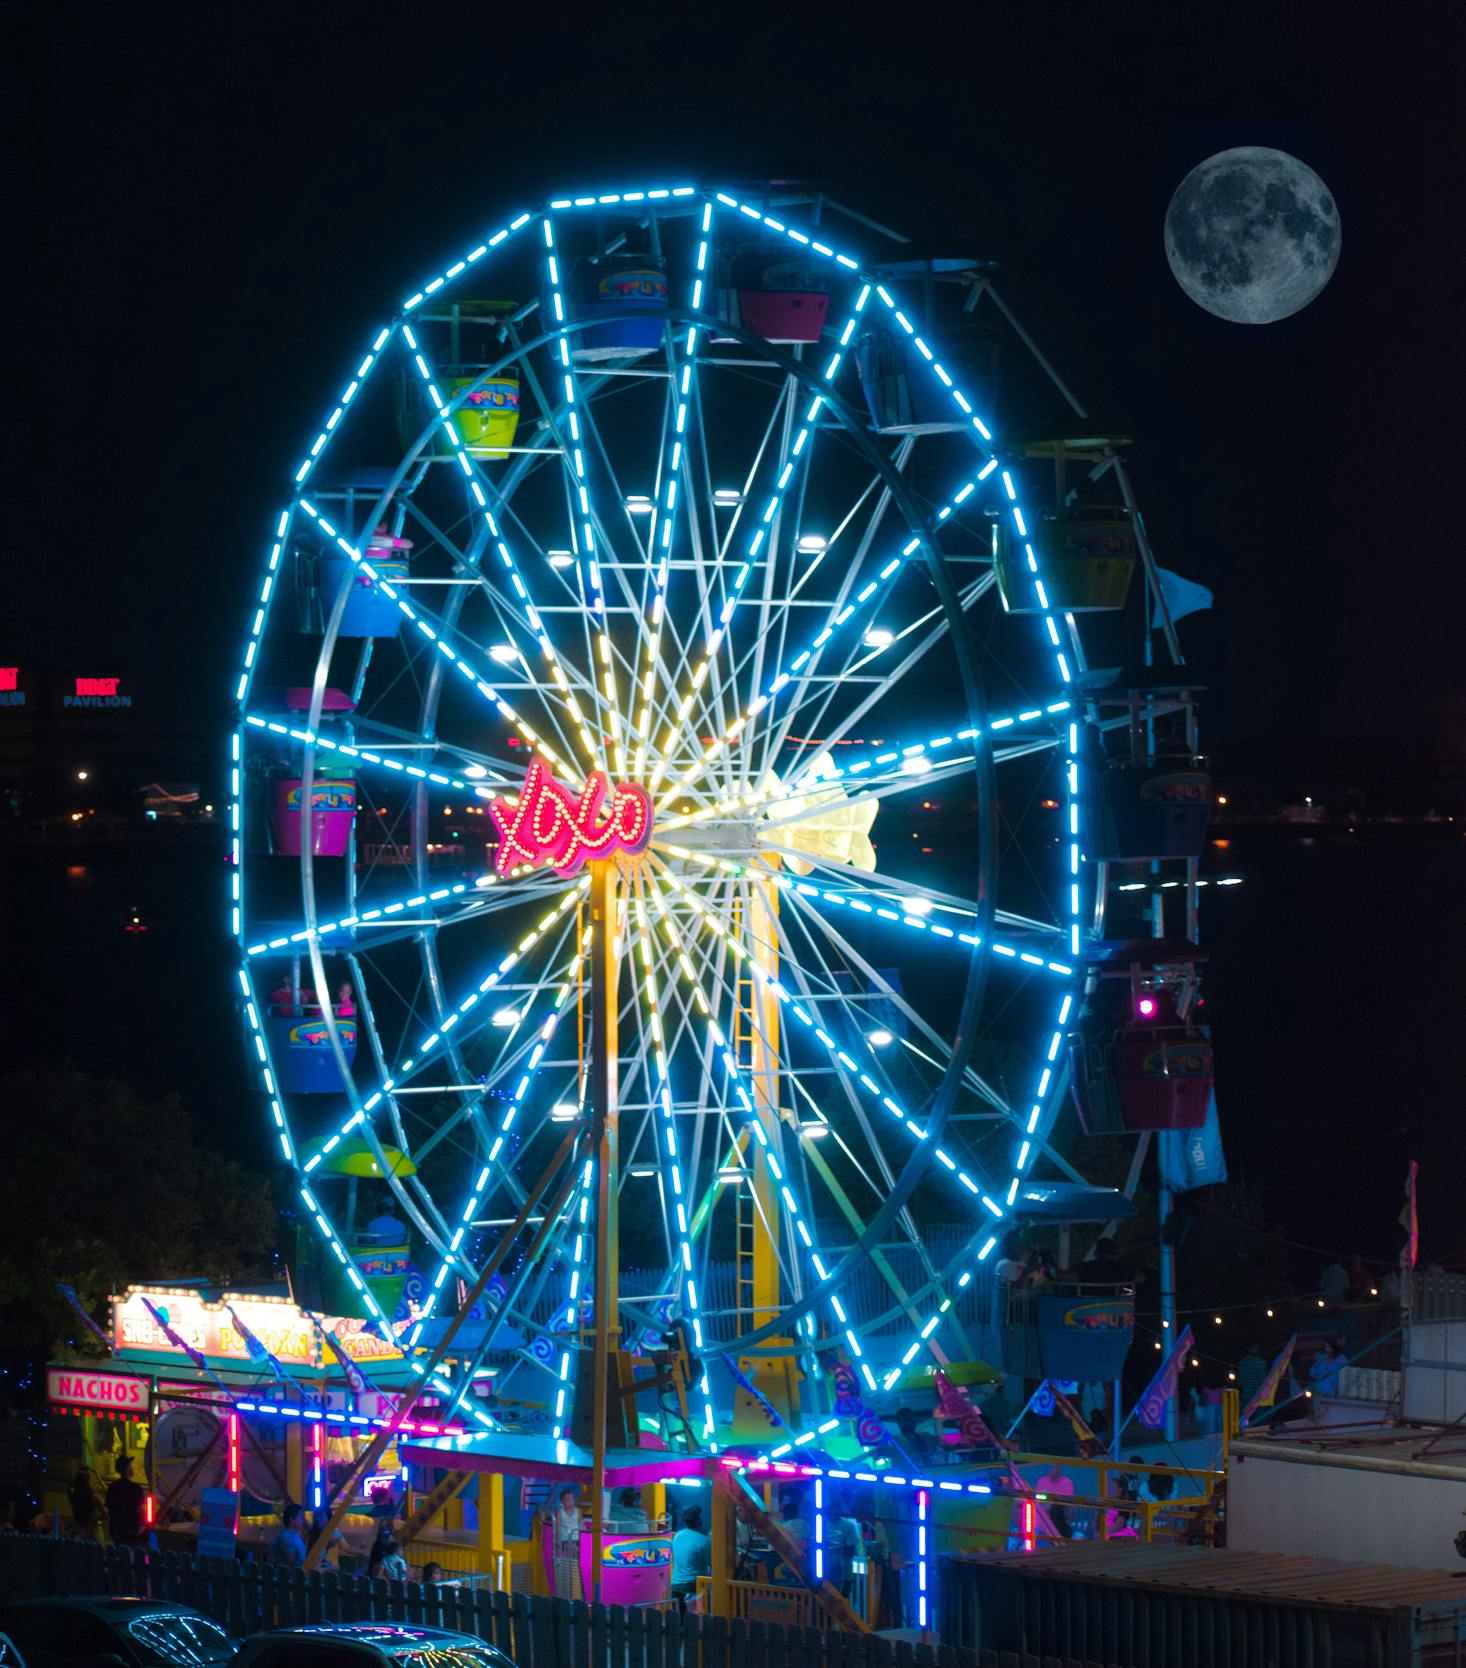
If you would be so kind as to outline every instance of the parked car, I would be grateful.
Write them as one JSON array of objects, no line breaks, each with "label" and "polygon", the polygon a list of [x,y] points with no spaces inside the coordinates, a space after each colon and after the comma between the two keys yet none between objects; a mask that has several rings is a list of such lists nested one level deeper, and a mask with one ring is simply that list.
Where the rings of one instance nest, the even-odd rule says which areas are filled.
[{"label": "parked car", "polygon": [[462,1633],[404,1623],[368,1622],[302,1626],[256,1634],[244,1643],[230,1668],[514,1668],[513,1661],[497,1648]]},{"label": "parked car", "polygon": [[33,1599],[0,1604],[0,1630],[17,1648],[27,1668],[211,1668],[231,1662],[240,1642],[210,1617],[188,1606],[126,1597],[96,1596]]}]

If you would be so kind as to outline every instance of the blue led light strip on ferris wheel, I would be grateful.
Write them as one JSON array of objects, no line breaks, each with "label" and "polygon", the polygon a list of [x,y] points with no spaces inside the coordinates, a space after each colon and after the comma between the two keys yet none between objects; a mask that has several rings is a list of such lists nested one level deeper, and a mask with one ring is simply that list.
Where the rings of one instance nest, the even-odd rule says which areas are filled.
[{"label": "blue led light strip on ferris wheel", "polygon": [[[663,877],[674,890],[685,897],[710,928],[722,937],[739,962],[747,966],[758,982],[766,987],[820,1042],[834,1066],[845,1068],[841,1074],[858,1082],[879,1107],[899,1123],[910,1134],[922,1141],[930,1140],[930,1131],[918,1122],[820,1025],[782,981],[762,967],[755,956],[730,933],[727,923],[668,871]],[[939,1161],[996,1219],[1005,1215],[1002,1207],[940,1146],[934,1150]]]},{"label": "blue led light strip on ferris wheel", "polygon": [[[586,1264],[586,1252],[590,1242],[588,1220],[594,1165],[593,1157],[586,1157],[575,1210],[576,1222],[565,1322],[567,1331],[574,1329],[579,1310],[581,1278]],[[562,1348],[557,1374],[557,1385],[552,1436],[557,1440],[563,1436],[566,1405],[570,1387],[571,1352]]]},{"label": "blue led light strip on ferris wheel", "polygon": [[[714,626],[705,640],[702,657],[672,720],[663,752],[668,757],[678,726],[684,723],[715,655],[719,651],[764,541],[793,481],[817,419],[826,404],[825,394],[816,392],[784,457],[782,467]],[[662,794],[665,803],[706,768],[764,707],[768,697],[757,699],[703,750],[702,755]],[[837,348],[821,373],[821,384],[832,386],[871,291],[869,284],[861,286],[851,314],[839,335]],[[653,792],[662,774],[660,765],[652,783]]]},{"label": "blue led light strip on ferris wheel", "polygon": [[529,724],[500,694],[477,669],[454,649],[349,540],[342,536],[309,500],[300,499],[299,506],[355,565],[372,579],[377,590],[395,605],[469,683],[473,685],[527,741],[568,777],[574,776],[573,767],[564,761],[558,751]]},{"label": "blue led light strip on ferris wheel", "polygon": [[[992,953],[1036,969],[1067,977],[1076,971],[1067,964],[1050,961],[999,940],[985,940],[978,934],[958,931],[908,912],[902,912],[882,904],[872,904],[851,895],[850,891],[820,886],[771,871],[761,877],[780,888],[803,897],[824,900],[859,913],[976,948],[987,942]],[[654,841],[655,846],[682,859],[737,875],[748,874],[750,865],[697,851],[668,840]],[[876,896],[896,901],[893,894],[868,887]],[[976,912],[963,910],[969,917]]]},{"label": "blue led light strip on ferris wheel", "polygon": [[290,726],[252,714],[245,714],[245,724],[306,744],[314,744],[326,750],[401,774],[480,796],[485,784],[508,785],[509,778],[486,776],[478,782],[471,782],[405,763],[346,742],[335,739],[328,734]]},{"label": "blue led light strip on ferris wheel", "polygon": [[[665,499],[660,511],[660,528],[654,531],[660,548],[656,563],[644,674],[637,665],[638,684],[633,686],[633,706],[640,702],[640,713],[633,722],[635,735],[633,777],[641,779],[653,717],[653,697],[660,664],[661,635],[665,616],[668,578],[675,521],[674,512],[685,462],[687,427],[698,334],[696,326],[688,326],[676,398],[676,406],[665,485]],[[701,308],[709,258],[713,209],[710,201],[703,202],[689,310],[697,313]]]},{"label": "blue led light strip on ferris wheel", "polygon": [[[984,943],[980,935],[955,930],[920,916],[870,903],[828,887],[820,887],[779,874],[769,876],[780,887],[804,897],[824,901],[916,931],[978,947]],[[994,954],[1032,968],[1071,978],[1075,968],[995,940],[989,946]]]},{"label": "blue led light strip on ferris wheel", "polygon": [[487,253],[500,245],[529,222],[531,216],[527,213],[521,213],[504,228],[498,230],[464,257],[452,265],[445,272],[424,285],[423,289],[406,299],[401,307],[404,313],[410,312]]},{"label": "blue led light strip on ferris wheel", "polygon": [[[721,1025],[709,1006],[686,952],[685,945],[664,899],[660,897],[659,915],[669,934],[679,969],[689,987],[732,1091],[745,1113],[749,1130],[764,1152],[764,1161],[778,1184],[782,1198],[818,1282],[828,1282],[830,1275],[816,1248],[808,1226],[790,1186],[791,1177],[786,1175],[773,1148]],[[837,1294],[831,1290],[825,1298],[870,1389],[877,1389],[876,1381],[849,1317]],[[832,1419],[771,1451],[777,1457],[837,1429],[841,1421]],[[752,1175],[747,1166],[743,1167],[751,1186]]]},{"label": "blue led light strip on ferris wheel", "polygon": [[569,973],[556,992],[550,1011],[539,1027],[537,1039],[500,1122],[486,1160],[464,1207],[420,1314],[415,1320],[408,1347],[415,1346],[427,1321],[431,1318],[447,1276],[458,1261],[458,1251],[473,1219],[480,1207],[495,1166],[555,1032],[573,988],[577,985],[589,938],[576,947]]},{"label": "blue led light strip on ferris wheel", "polygon": [[[568,338],[563,332],[555,338],[562,374],[570,441],[570,454],[575,477],[575,491],[579,506],[579,538],[585,560],[592,614],[604,620],[605,600],[592,516],[578,405],[578,393]],[[555,324],[562,327],[568,318],[553,222],[547,215],[542,223],[546,252],[546,272]]]},{"label": "blue led light strip on ferris wheel", "polygon": [[[436,413],[440,431],[448,442],[507,575],[517,611],[536,640],[590,756],[595,756],[585,719],[565,671],[483,489],[483,480],[475,468],[419,343],[411,329],[403,325],[403,339]],[[500,495],[489,483],[497,499]]]}]

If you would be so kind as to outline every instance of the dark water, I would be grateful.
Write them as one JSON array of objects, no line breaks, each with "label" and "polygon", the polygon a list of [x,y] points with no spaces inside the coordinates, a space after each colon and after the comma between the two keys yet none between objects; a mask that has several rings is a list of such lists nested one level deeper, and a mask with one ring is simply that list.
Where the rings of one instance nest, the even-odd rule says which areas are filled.
[{"label": "dark water", "polygon": [[1426,835],[1319,831],[1314,840],[1229,833],[1231,848],[1216,855],[1247,884],[1205,895],[1201,936],[1212,957],[1205,978],[1217,1046],[1218,1098],[1232,1170],[1257,1178],[1289,1235],[1332,1251],[1392,1258],[1401,1245],[1398,1215],[1407,1160],[1419,1159],[1422,1253],[1439,1259],[1466,1248],[1466,1030],[1461,947],[1466,924],[1466,841],[1453,829]]},{"label": "dark water", "polygon": [[[1398,1250],[1400,1189],[1408,1158],[1420,1160],[1422,1249],[1438,1259],[1466,1248],[1466,1030],[1461,946],[1466,933],[1466,843],[1453,831],[1424,836],[1320,832],[1313,841],[1229,831],[1230,848],[1212,855],[1219,871],[1244,874],[1244,886],[1204,893],[1207,1012],[1217,1044],[1219,1102],[1232,1171],[1257,1180],[1286,1237],[1327,1251],[1390,1258]],[[158,831],[149,843],[88,848],[7,846],[0,862],[5,1063],[70,1060],[87,1070],[120,1077],[151,1097],[176,1089],[193,1111],[202,1139],[230,1155],[265,1166],[271,1157],[234,1010],[224,915],[222,844],[212,830]],[[134,908],[148,931],[127,932]]]}]

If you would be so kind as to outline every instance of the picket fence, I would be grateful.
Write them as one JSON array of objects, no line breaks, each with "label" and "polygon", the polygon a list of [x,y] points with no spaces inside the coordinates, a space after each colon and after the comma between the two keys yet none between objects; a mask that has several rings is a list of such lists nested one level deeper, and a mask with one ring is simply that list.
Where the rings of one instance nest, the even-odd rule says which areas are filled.
[{"label": "picket fence", "polygon": [[104,1594],[140,1597],[195,1606],[241,1637],[271,1627],[338,1621],[390,1620],[451,1628],[494,1644],[520,1668],[1116,1668],[1104,1665],[823,1630],[677,1613],[674,1609],[628,1609],[526,1595],[381,1581],[331,1572],[309,1573],[286,1567],[139,1550],[50,1537],[9,1535],[0,1537],[0,1603],[22,1598]]}]

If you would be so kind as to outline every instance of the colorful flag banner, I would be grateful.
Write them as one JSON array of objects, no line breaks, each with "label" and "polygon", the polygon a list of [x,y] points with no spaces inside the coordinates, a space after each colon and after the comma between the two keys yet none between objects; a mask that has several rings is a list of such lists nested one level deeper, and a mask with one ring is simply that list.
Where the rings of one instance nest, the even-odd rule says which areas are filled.
[{"label": "colorful flag banner", "polygon": [[1240,1425],[1244,1428],[1259,1409],[1273,1405],[1280,1382],[1289,1365],[1296,1343],[1296,1334],[1290,1337],[1240,1416]]},{"label": "colorful flag banner", "polygon": [[1135,1415],[1146,1428],[1159,1429],[1163,1423],[1166,1405],[1175,1394],[1180,1367],[1186,1354],[1194,1345],[1194,1335],[1191,1327],[1187,1325],[1136,1405]]},{"label": "colorful flag banner", "polygon": [[939,1368],[934,1375],[938,1393],[937,1413],[941,1418],[957,1421],[962,1442],[970,1446],[994,1446],[1009,1451],[1015,1446],[1006,1437],[995,1434],[964,1390],[955,1385]]},{"label": "colorful flag banner", "polygon": [[251,1361],[268,1365],[278,1381],[285,1382],[290,1378],[278,1360],[243,1321],[231,1305],[225,1304],[234,1324],[245,1345],[246,1351]]},{"label": "colorful flag banner", "polygon": [[110,1353],[113,1347],[111,1339],[99,1324],[87,1312],[74,1288],[68,1284],[57,1282],[58,1289],[68,1305],[91,1334],[99,1340]]},{"label": "colorful flag banner", "polygon": [[167,1314],[144,1296],[139,1295],[144,1306],[167,1339],[184,1353],[195,1367],[222,1389],[231,1394],[230,1388],[210,1367],[204,1355],[184,1339],[169,1323]]},{"label": "colorful flag banner", "polygon": [[326,1346],[342,1369],[352,1394],[359,1398],[371,1391],[373,1386],[357,1363],[344,1348],[336,1336],[331,1332],[319,1327]]},{"label": "colorful flag banner", "polygon": [[1417,1200],[1418,1163],[1411,1159],[1405,1184],[1405,1204],[1398,1219],[1408,1235],[1400,1254],[1400,1301],[1402,1309],[1411,1307],[1413,1299],[1413,1276],[1418,1256],[1418,1223]]},{"label": "colorful flag banner", "polygon": [[1202,1124],[1197,1128],[1158,1131],[1158,1154],[1162,1180],[1174,1191],[1184,1191],[1225,1182],[1228,1175],[1214,1091]]},{"label": "colorful flag banner", "polygon": [[888,1443],[891,1439],[889,1431],[880,1418],[869,1410],[863,1401],[854,1369],[846,1361],[837,1359],[831,1369],[836,1394],[833,1410],[836,1416],[854,1421],[857,1440],[867,1449]]},{"label": "colorful flag banner", "polygon": [[[1214,594],[1208,587],[1159,566],[1157,571],[1161,593],[1173,623],[1192,613],[1210,608],[1214,601]],[[1161,620],[1160,606],[1153,606],[1153,627],[1159,627]]]},{"label": "colorful flag banner", "polygon": [[1055,1385],[1051,1385],[1054,1408],[1068,1420],[1075,1435],[1077,1452],[1080,1458],[1088,1459],[1105,1452],[1105,1446],[1088,1425],[1082,1414],[1067,1394],[1062,1391]]},{"label": "colorful flag banner", "polygon": [[729,1357],[723,1356],[723,1363],[738,1386],[744,1390],[758,1403],[771,1426],[777,1429],[790,1430],[788,1426],[771,1402],[765,1397]]}]

